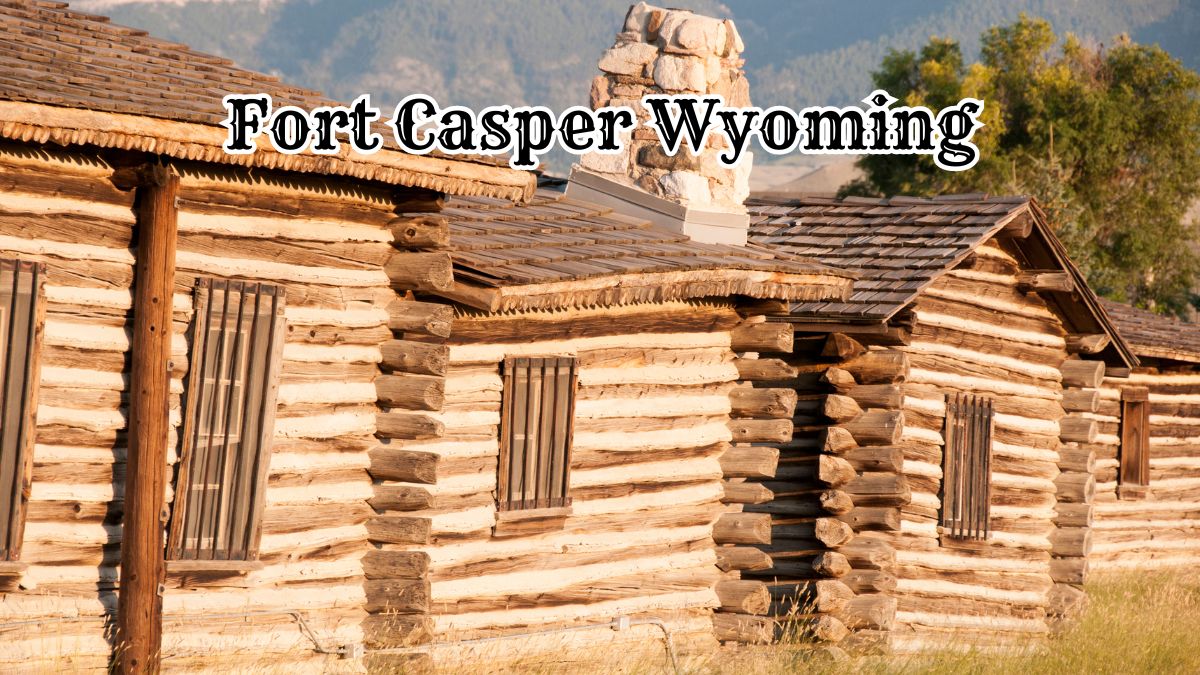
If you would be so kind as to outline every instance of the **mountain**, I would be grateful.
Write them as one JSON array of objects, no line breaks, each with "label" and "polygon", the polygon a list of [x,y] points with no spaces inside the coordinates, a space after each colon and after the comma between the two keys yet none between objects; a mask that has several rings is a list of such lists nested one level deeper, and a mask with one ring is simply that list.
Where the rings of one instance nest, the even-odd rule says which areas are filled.
[{"label": "mountain", "polygon": [[[242,66],[265,71],[345,100],[367,91],[385,109],[407,93],[428,92],[444,105],[541,104],[557,109],[585,102],[598,57],[611,43],[631,0],[424,0],[80,0],[74,8],[110,15],[115,21],[233,59]],[[1158,42],[1193,68],[1200,69],[1200,8],[1195,0],[859,0],[831,3],[824,0],[673,0],[669,4],[735,20],[747,46],[745,56],[755,104],[794,106],[855,103],[871,90],[870,74],[890,48],[917,48],[933,35],[959,39],[970,58],[977,53],[980,33],[989,26],[1011,22],[1022,12],[1048,18],[1059,33],[1071,32],[1101,44],[1124,32],[1140,42]]]}]

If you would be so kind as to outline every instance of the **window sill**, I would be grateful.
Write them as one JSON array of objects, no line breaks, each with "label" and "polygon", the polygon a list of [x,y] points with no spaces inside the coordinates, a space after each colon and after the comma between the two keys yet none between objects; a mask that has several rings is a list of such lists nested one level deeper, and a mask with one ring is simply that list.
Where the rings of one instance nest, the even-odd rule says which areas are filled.
[{"label": "window sill", "polygon": [[17,577],[22,575],[28,567],[28,563],[16,561],[0,561],[0,577]]},{"label": "window sill", "polygon": [[244,574],[263,569],[264,565],[261,561],[212,560],[174,560],[166,562],[166,573],[171,574],[222,574],[229,575]]},{"label": "window sill", "polygon": [[554,531],[562,529],[565,521],[573,512],[571,506],[561,507],[500,511],[496,511],[496,523],[493,529],[493,537],[505,537],[522,536]]}]

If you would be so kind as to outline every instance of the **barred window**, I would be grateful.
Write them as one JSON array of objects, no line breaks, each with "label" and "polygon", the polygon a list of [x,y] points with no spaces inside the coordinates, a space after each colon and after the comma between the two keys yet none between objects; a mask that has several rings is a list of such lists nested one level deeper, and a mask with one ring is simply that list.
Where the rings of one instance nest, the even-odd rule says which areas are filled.
[{"label": "barred window", "polygon": [[990,533],[990,492],[992,436],[994,413],[993,400],[972,394],[955,393],[947,396],[944,435],[944,451],[941,524],[946,535],[954,538],[984,540]]},{"label": "barred window", "polygon": [[548,357],[544,358],[508,358],[503,365],[503,384],[501,438],[498,485],[498,510],[507,511],[568,506],[571,500],[568,495],[577,365],[574,358]]},{"label": "barred window", "polygon": [[202,278],[197,280],[190,364],[185,405],[183,443],[168,548],[168,560],[255,560],[257,552],[272,436],[282,348],[284,340],[284,289],[267,284]]},{"label": "barred window", "polygon": [[[1120,487],[1147,487],[1150,482],[1149,459],[1149,393],[1147,387],[1127,387],[1121,391],[1121,408],[1119,465],[1118,480]],[[1138,491],[1129,491],[1131,495]]]},{"label": "barred window", "polygon": [[43,291],[45,272],[44,264],[25,261],[0,260],[0,539],[0,562],[19,562],[32,469],[32,455],[36,422],[40,348],[44,322]]}]

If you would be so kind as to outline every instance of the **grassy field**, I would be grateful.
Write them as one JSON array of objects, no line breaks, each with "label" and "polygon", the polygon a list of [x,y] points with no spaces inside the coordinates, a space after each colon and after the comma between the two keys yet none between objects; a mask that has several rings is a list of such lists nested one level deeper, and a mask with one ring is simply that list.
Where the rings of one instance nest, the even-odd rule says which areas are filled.
[{"label": "grassy field", "polygon": [[698,670],[704,674],[733,673],[748,675],[782,675],[786,673],[865,673],[869,675],[943,675],[1190,674],[1200,673],[1200,571],[1191,573],[1153,572],[1098,576],[1087,586],[1091,600],[1088,610],[1076,624],[1054,639],[1016,653],[1000,655],[975,651],[952,651],[915,656],[876,657],[852,656],[850,660],[836,663],[793,655],[780,650],[724,655]]}]

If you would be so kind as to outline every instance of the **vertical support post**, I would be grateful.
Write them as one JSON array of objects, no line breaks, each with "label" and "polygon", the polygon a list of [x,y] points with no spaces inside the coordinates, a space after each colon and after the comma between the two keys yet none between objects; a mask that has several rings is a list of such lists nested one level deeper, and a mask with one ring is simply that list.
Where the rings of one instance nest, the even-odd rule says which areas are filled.
[{"label": "vertical support post", "polygon": [[134,282],[134,321],[128,431],[128,452],[121,554],[117,638],[117,671],[123,673],[158,673],[162,632],[162,585],[164,581],[164,523],[166,456],[170,430],[169,398],[172,315],[177,233],[176,198],[179,186],[179,175],[168,166],[154,165],[141,172],[137,198],[137,220],[139,231]]}]

